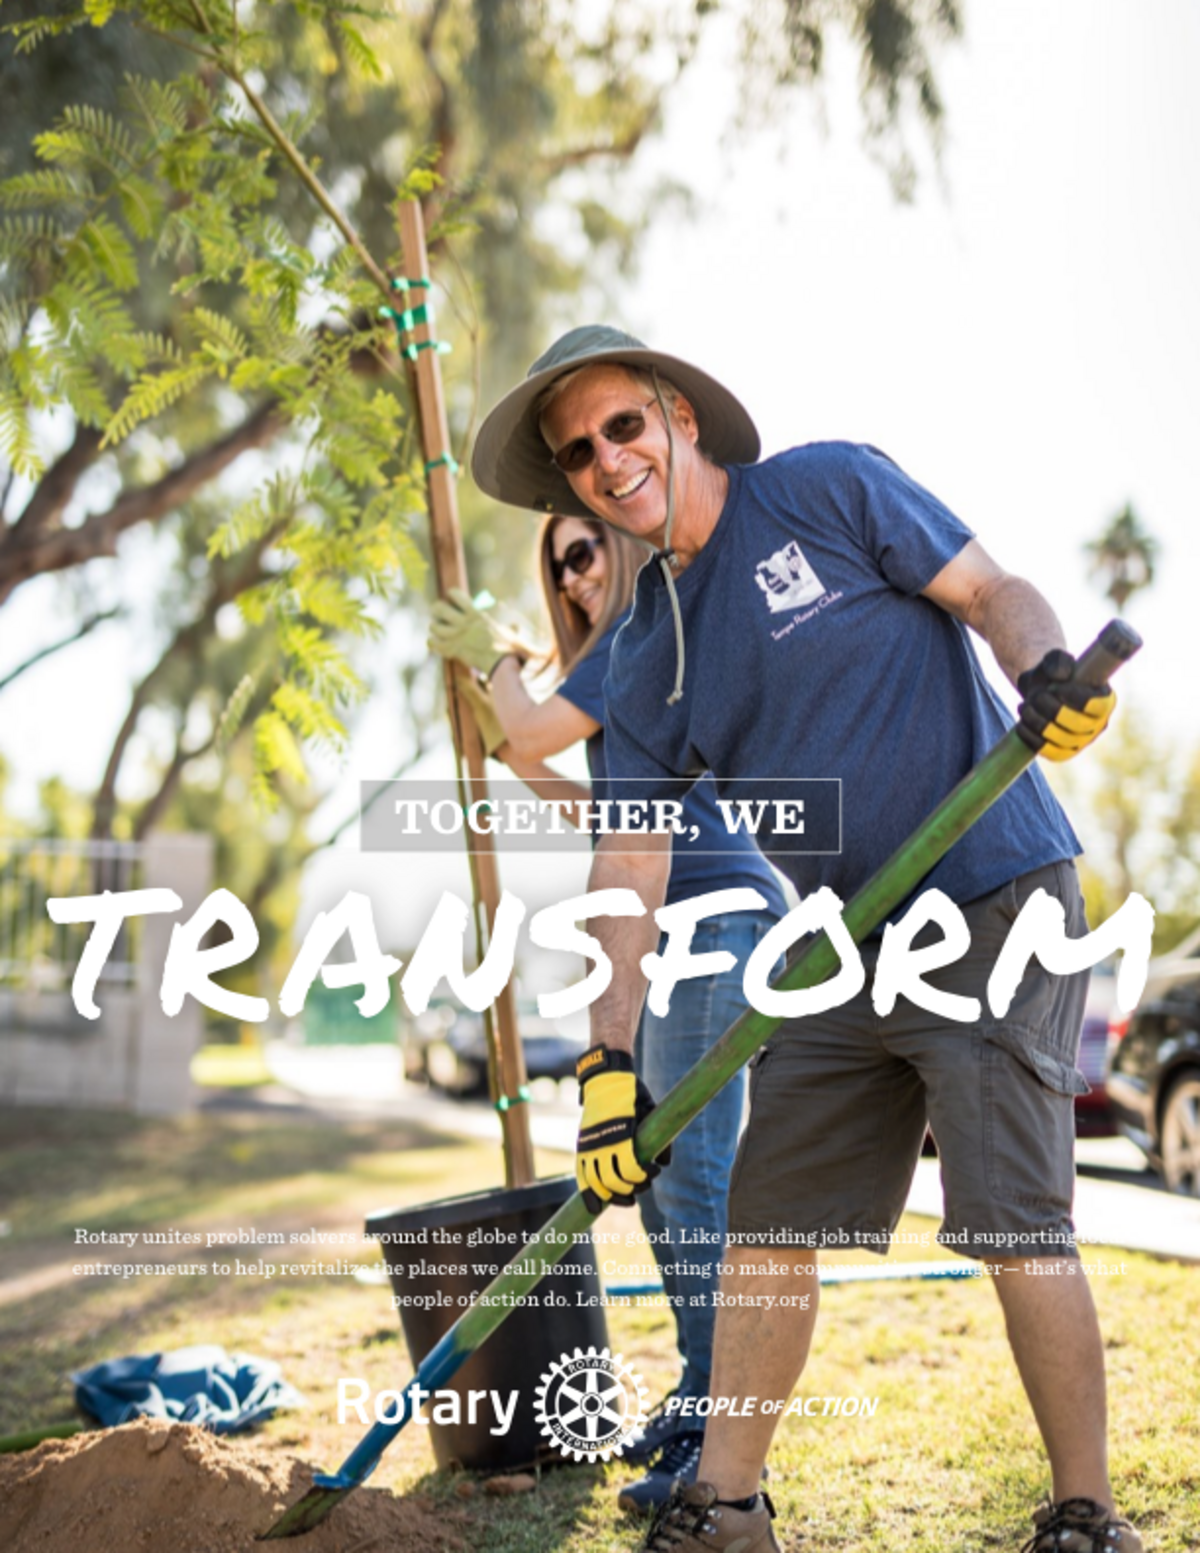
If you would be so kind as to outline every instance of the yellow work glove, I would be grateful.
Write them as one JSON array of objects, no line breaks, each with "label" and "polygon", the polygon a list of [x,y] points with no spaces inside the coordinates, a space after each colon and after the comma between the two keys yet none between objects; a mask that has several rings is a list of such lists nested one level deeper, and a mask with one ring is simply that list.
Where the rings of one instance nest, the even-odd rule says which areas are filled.
[{"label": "yellow work glove", "polygon": [[457,660],[488,678],[504,657],[512,655],[524,662],[530,653],[515,631],[502,625],[476,606],[470,597],[461,589],[450,589],[446,598],[436,602],[432,608],[428,647],[440,656]]},{"label": "yellow work glove", "polygon": [[1108,684],[1088,685],[1073,679],[1076,665],[1074,657],[1063,649],[1053,649],[1039,663],[1019,676],[1016,687],[1023,698],[1018,713],[1018,733],[1027,746],[1051,761],[1067,761],[1096,739],[1106,726],[1116,705],[1116,697]]},{"label": "yellow work glove", "polygon": [[490,690],[473,678],[461,677],[458,682],[459,692],[469,707],[479,730],[486,754],[493,757],[497,750],[507,742],[507,737],[499,719]]},{"label": "yellow work glove", "polygon": [[[654,1107],[653,1097],[634,1073],[630,1054],[600,1046],[591,1048],[575,1064],[583,1110],[577,1142],[576,1181],[590,1212],[597,1215],[611,1200],[623,1205],[631,1204],[635,1195],[648,1189],[661,1168],[656,1163],[639,1164],[633,1144],[638,1126]],[[664,1164],[669,1162],[669,1148],[662,1156]]]}]

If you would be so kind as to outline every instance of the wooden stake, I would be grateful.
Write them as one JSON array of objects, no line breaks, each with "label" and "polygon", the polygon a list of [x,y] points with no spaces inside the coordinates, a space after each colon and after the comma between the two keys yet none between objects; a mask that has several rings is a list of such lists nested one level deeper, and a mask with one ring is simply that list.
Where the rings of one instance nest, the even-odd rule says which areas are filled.
[{"label": "wooden stake", "polygon": [[[444,461],[451,453],[438,352],[425,348],[409,365],[418,411],[427,482],[431,541],[438,592],[441,597],[452,587],[468,590],[453,466]],[[528,1108],[519,1098],[526,1084],[526,1072],[511,985],[506,983],[485,1023],[488,1038],[490,1087],[493,1101],[500,1106],[506,1185],[527,1185],[535,1180]],[[452,730],[468,803],[487,798],[484,746],[470,710],[458,691],[459,676],[470,672],[460,666],[445,663],[446,690]],[[479,941],[484,951],[490,941],[500,896],[498,863],[491,836],[477,835],[469,852]],[[397,209],[405,275],[411,280],[427,277],[427,256],[420,204],[405,200]],[[431,291],[429,287],[395,293],[394,307],[414,309],[424,304],[428,312],[407,337],[417,344],[433,339]]]}]

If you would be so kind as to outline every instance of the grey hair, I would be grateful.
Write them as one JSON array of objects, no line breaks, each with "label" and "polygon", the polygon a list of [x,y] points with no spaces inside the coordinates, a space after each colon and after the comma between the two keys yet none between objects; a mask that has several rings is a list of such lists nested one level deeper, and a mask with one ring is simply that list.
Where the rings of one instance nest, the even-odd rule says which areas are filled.
[{"label": "grey hair", "polygon": [[656,374],[648,369],[618,362],[585,363],[554,379],[541,393],[534,404],[534,415],[539,431],[543,436],[542,423],[546,413],[571,382],[594,366],[614,366],[619,368],[643,391],[656,398],[659,391],[668,413],[673,412],[682,395],[675,385],[662,377],[658,377],[656,390]]}]

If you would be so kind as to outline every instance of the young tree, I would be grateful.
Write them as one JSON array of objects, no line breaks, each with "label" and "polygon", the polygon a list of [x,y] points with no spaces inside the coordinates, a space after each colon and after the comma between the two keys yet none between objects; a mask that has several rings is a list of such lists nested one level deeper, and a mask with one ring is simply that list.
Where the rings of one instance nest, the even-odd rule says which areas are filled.
[{"label": "young tree", "polygon": [[[452,422],[464,437],[480,392],[524,369],[557,306],[585,280],[627,267],[654,197],[618,215],[594,176],[625,168],[659,124],[664,100],[718,9],[705,3],[579,7],[562,0],[429,0],[376,12],[331,0],[252,5],[243,0],[89,0],[79,6],[7,0],[0,74],[9,147],[0,195],[0,482],[0,606],[34,578],[85,576],[93,585],[60,639],[72,643],[128,596],[110,568],[134,530],[160,532],[166,542],[147,666],[132,690],[95,796],[93,832],[144,831],[181,795],[189,767],[240,747],[239,727],[251,730],[257,795],[289,798],[305,774],[304,744],[344,742],[348,709],[366,687],[371,646],[421,574],[420,544],[411,527],[423,489],[396,330],[377,314],[396,266],[392,208],[398,189],[422,194],[433,259],[449,288],[439,332],[459,348],[448,381]],[[895,175],[912,113],[936,135],[941,113],[930,57],[961,25],[947,0],[744,0],[734,8],[745,42],[744,88],[752,101],[821,80],[827,36],[844,29],[860,57],[867,135]],[[150,729],[159,771],[138,807],[118,798],[132,752],[144,751]]]}]

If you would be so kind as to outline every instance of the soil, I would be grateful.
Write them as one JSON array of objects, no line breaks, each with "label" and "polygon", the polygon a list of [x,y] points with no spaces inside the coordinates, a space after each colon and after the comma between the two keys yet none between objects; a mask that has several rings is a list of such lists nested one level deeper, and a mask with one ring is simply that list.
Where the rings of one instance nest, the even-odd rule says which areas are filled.
[{"label": "soil", "polygon": [[288,1541],[264,1545],[254,1540],[311,1487],[312,1470],[292,1455],[241,1439],[220,1438],[197,1426],[141,1420],[118,1428],[82,1434],[68,1441],[48,1441],[25,1453],[0,1457],[0,1547],[8,1553],[261,1553],[270,1545],[303,1553],[461,1553],[469,1520],[464,1512],[442,1508],[419,1496],[399,1498],[385,1489],[362,1488],[353,1493],[317,1529]]}]

